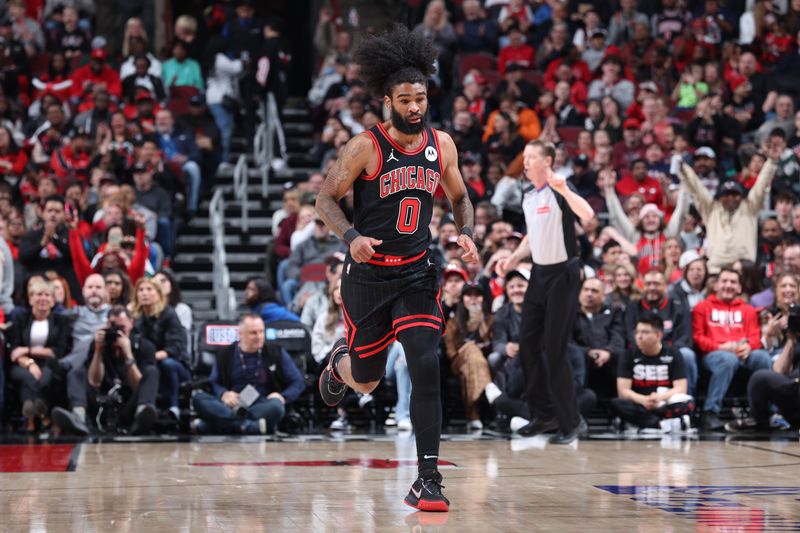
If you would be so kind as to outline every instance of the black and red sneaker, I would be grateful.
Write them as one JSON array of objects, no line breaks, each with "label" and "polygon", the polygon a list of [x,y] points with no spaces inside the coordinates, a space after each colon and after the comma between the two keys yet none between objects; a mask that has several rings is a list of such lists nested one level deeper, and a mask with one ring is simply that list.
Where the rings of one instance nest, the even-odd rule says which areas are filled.
[{"label": "black and red sneaker", "polygon": [[347,386],[336,374],[334,370],[334,365],[339,358],[347,353],[348,347],[346,341],[342,338],[335,343],[328,356],[327,364],[320,376],[318,384],[321,397],[327,405],[333,407],[340,403],[347,391]]},{"label": "black and red sneaker", "polygon": [[426,478],[419,477],[414,483],[404,501],[408,505],[421,511],[444,512],[449,511],[449,500],[441,493],[444,487],[441,483],[442,477],[439,472],[435,472]]}]

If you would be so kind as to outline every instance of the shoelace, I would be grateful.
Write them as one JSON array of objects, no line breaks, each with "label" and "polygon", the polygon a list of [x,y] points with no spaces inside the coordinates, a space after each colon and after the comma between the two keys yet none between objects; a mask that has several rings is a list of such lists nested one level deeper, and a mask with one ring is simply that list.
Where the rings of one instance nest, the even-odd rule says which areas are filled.
[{"label": "shoelace", "polygon": [[[440,481],[434,478],[429,478],[431,479],[426,479],[422,480],[422,485],[429,493],[438,495],[441,494],[441,489],[446,488]],[[433,485],[435,490],[436,491],[430,489],[428,485]]]}]

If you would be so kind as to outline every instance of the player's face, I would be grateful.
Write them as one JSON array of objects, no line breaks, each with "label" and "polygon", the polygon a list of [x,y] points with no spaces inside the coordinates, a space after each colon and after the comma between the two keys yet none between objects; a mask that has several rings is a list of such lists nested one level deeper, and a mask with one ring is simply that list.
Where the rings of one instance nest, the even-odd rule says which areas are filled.
[{"label": "player's face", "polygon": [[421,133],[424,129],[428,109],[427,92],[426,86],[421,83],[402,83],[394,86],[391,98],[385,97],[386,105],[390,107],[391,113],[391,120],[394,127],[404,134],[412,135]]}]

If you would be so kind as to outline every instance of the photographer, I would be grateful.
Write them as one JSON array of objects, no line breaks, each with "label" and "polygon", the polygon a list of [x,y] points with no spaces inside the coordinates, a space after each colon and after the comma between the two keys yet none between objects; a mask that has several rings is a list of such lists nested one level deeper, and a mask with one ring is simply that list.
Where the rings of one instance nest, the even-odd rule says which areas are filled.
[{"label": "photographer", "polygon": [[800,352],[797,347],[796,335],[800,328],[800,315],[790,313],[788,320],[788,328],[783,332],[787,338],[783,350],[773,364],[771,369],[757,370],[748,381],[748,402],[750,410],[750,417],[736,420],[725,425],[726,432],[740,432],[756,430],[770,431],[771,404],[777,406],[781,415],[796,429],[800,424]]},{"label": "photographer", "polygon": [[108,326],[96,331],[94,341],[88,350],[92,355],[88,370],[89,404],[96,409],[100,395],[109,395],[109,390],[120,384],[119,394],[122,401],[118,413],[120,425],[132,424],[129,432],[134,435],[147,434],[156,419],[155,404],[159,381],[159,373],[156,367],[155,346],[147,339],[133,330],[134,322],[128,310],[123,306],[118,305],[109,310]]},{"label": "photographer", "polygon": [[303,392],[305,385],[303,377],[287,352],[276,346],[265,347],[265,327],[261,317],[253,313],[244,313],[239,320],[239,341],[229,346],[218,358],[209,377],[213,390],[213,395],[202,391],[195,394],[193,398],[194,406],[201,419],[192,422],[193,427],[198,433],[249,434],[266,434],[268,430],[273,431],[285,414],[285,404],[293,401]]}]

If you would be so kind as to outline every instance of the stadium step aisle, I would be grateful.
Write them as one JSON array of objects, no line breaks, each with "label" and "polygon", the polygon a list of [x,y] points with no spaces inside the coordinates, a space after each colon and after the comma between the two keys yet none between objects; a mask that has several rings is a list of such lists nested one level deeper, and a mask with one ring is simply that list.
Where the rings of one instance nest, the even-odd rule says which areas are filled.
[{"label": "stadium step aisle", "polygon": [[[311,137],[312,128],[308,109],[304,100],[289,98],[282,119],[285,133],[289,168],[279,173],[271,172],[267,199],[261,196],[261,175],[253,160],[252,152],[247,153],[245,139],[233,139],[231,152],[232,162],[236,161],[243,152],[247,154],[249,182],[248,189],[249,228],[246,234],[241,229],[241,203],[234,200],[232,171],[228,169],[218,173],[213,188],[223,190],[225,205],[225,245],[232,286],[236,292],[237,300],[242,303],[245,280],[251,276],[263,274],[267,246],[272,239],[271,230],[272,214],[281,207],[283,186],[289,182],[299,183],[306,180],[309,174],[318,169],[310,167],[308,152],[313,144]],[[193,308],[195,322],[199,323],[216,318],[217,314],[212,296],[212,265],[213,241],[209,225],[208,212],[210,197],[201,202],[198,215],[182,228],[177,239],[177,254],[171,266],[178,275],[184,300]]]}]

